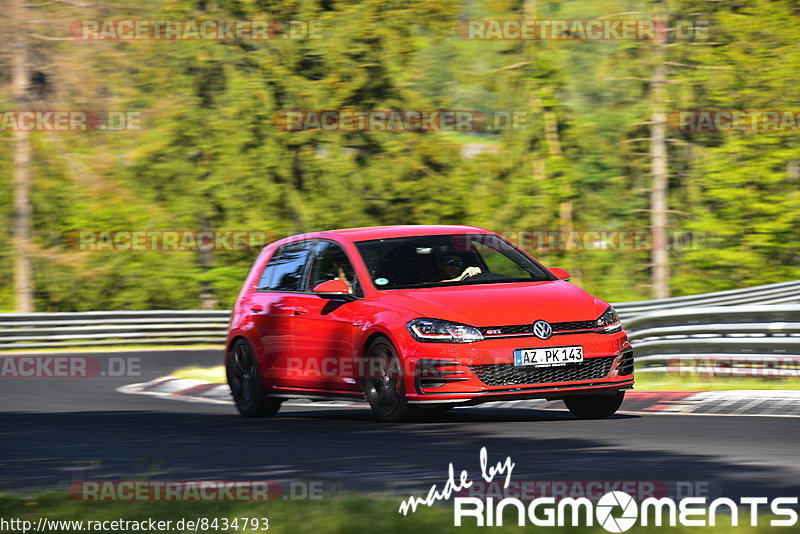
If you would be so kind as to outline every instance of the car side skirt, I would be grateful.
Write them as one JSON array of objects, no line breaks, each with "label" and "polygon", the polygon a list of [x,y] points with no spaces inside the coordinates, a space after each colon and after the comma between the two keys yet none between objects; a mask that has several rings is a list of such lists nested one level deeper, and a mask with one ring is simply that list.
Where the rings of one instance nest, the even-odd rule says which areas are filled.
[{"label": "car side skirt", "polygon": [[[408,404],[457,404],[463,406],[477,405],[485,402],[534,399],[559,400],[567,397],[586,394],[612,394],[619,391],[633,389],[634,379],[612,383],[590,383],[571,386],[561,386],[519,387],[481,392],[457,393],[450,392],[441,394],[427,393],[423,399],[408,395]],[[366,401],[363,393],[351,391],[322,390],[282,387],[273,387],[273,391],[265,396],[273,398],[296,399],[305,399],[313,401],[334,401],[339,400]]]}]

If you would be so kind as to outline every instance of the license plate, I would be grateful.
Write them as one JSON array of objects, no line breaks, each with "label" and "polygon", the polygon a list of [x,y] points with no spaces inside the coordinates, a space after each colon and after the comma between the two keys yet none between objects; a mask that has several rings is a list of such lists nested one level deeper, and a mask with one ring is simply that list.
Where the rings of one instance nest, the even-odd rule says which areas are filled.
[{"label": "license plate", "polygon": [[518,349],[514,349],[514,366],[535,366],[544,367],[564,365],[571,363],[583,362],[583,353],[582,346],[566,346],[562,347],[557,347]]}]

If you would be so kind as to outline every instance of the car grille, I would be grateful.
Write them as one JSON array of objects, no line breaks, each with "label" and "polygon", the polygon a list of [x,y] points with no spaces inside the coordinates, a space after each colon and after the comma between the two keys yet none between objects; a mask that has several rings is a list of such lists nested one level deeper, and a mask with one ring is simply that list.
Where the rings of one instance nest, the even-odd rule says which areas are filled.
[{"label": "car grille", "polygon": [[[482,327],[478,328],[485,337],[521,336],[526,334],[533,335],[533,323],[529,324]],[[591,330],[596,328],[596,321],[592,320],[586,321],[577,321],[554,323],[550,323],[554,333],[581,330]]]},{"label": "car grille", "polygon": [[610,372],[615,356],[584,359],[583,362],[554,367],[518,367],[511,364],[498,364],[476,365],[469,367],[482,382],[489,386],[501,386],[550,383],[600,379],[607,377]]},{"label": "car grille", "polygon": [[589,320],[587,321],[578,321],[555,323],[552,324],[553,330],[555,332],[561,331],[580,330],[591,329],[596,328],[596,320]]}]

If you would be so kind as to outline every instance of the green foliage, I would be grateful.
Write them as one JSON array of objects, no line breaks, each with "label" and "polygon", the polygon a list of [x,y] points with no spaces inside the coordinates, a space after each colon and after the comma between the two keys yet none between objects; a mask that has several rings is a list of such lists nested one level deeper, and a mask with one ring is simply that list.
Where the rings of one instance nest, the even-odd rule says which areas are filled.
[{"label": "green foliage", "polygon": [[[275,236],[339,227],[385,224],[461,223],[484,226],[503,232],[570,230],[648,231],[650,82],[655,57],[648,41],[463,41],[453,31],[459,18],[526,18],[524,3],[510,0],[454,1],[229,1],[149,0],[132,6],[120,1],[80,8],[62,3],[35,8],[36,33],[65,36],[64,20],[98,18],[315,20],[322,23],[324,37],[264,41],[32,41],[36,66],[48,74],[49,91],[41,106],[51,109],[101,109],[143,111],[142,131],[75,133],[34,132],[33,194],[36,310],[195,308],[209,291],[218,307],[229,307],[256,253],[219,251],[205,257],[193,252],[80,252],[70,245],[69,236],[80,230],[261,230]],[[696,246],[670,252],[673,294],[687,294],[800,278],[800,156],[797,133],[670,133],[670,231],[697,233]],[[708,19],[709,39],[674,43],[668,49],[669,109],[796,109],[800,48],[796,3],[788,0],[758,0],[742,3],[685,0],[667,3],[672,27],[682,20]],[[276,113],[287,110],[383,110],[387,109],[513,111],[526,113],[525,128],[469,134],[439,133],[284,131],[275,124]],[[532,250],[544,263],[569,269],[577,283],[610,301],[644,299],[650,294],[648,252]],[[0,310],[13,310],[10,232],[12,209],[12,132],[0,132]],[[660,4],[641,1],[536,1],[538,18],[589,18],[627,12],[653,18]],[[0,77],[0,109],[11,109],[5,74]],[[0,55],[0,73],[8,72],[8,55]]]}]

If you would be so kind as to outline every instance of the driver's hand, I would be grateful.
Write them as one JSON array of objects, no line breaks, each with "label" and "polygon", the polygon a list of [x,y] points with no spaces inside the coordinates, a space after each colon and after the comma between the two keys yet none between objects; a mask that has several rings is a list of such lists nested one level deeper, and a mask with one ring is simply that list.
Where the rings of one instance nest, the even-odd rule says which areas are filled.
[{"label": "driver's hand", "polygon": [[463,272],[458,279],[460,281],[465,279],[476,275],[481,274],[482,270],[479,267],[471,266],[467,268]]}]

